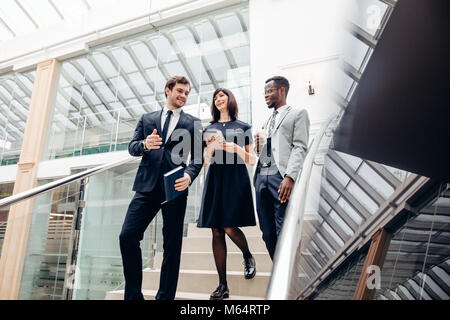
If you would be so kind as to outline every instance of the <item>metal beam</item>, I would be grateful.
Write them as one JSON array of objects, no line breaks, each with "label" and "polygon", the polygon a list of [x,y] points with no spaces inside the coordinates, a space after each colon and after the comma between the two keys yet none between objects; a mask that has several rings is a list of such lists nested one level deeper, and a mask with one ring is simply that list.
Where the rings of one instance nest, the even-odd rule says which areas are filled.
[{"label": "metal beam", "polygon": [[[217,80],[211,70],[212,70],[207,61],[206,62],[206,58],[202,55],[201,57],[201,61],[204,68],[209,78],[211,83],[213,84],[214,88],[219,88],[220,86]],[[186,26],[187,30],[189,30],[193,36],[196,43],[198,46],[201,42],[201,40],[195,29],[190,26]]]},{"label": "metal beam", "polygon": [[329,193],[324,189],[321,189],[320,195],[344,221],[350,228],[355,234],[359,227],[359,226],[346,212],[337,202],[337,199],[335,202]]},{"label": "metal beam", "polygon": [[347,190],[345,188],[334,176],[329,170],[325,168],[325,177],[328,182],[337,190],[341,197],[343,197],[353,208],[362,218],[362,220],[365,220],[371,216],[370,212]]},{"label": "metal beam", "polygon": [[[156,97],[156,90],[154,82],[153,82],[145,71],[145,69],[139,59],[136,55],[133,49],[131,48],[127,45],[126,45],[122,48],[126,51],[127,51],[133,61],[136,65],[141,75],[144,79],[146,83],[153,92]],[[164,106],[161,101],[158,100],[160,99],[156,99],[161,108],[161,110]],[[154,111],[147,108],[143,108],[148,112]]]},{"label": "metal beam", "polygon": [[[66,78],[66,81],[72,84],[72,88],[76,91],[78,92],[82,99],[84,99],[89,108],[96,112],[92,115],[94,115],[100,123],[107,119],[103,116],[99,117],[98,111],[88,97],[83,95],[81,85],[76,82],[71,77],[64,69],[65,68],[61,68],[60,72],[63,77]],[[86,119],[88,122],[89,118],[85,113],[81,116],[86,116]],[[82,113],[82,109],[81,108],[80,113],[81,114]],[[90,122],[89,120],[90,124],[93,124]]]},{"label": "metal beam", "polygon": [[[146,103],[145,102],[139,94],[136,89],[132,84],[132,82],[129,77],[123,70],[120,66],[119,62],[117,61],[113,55],[108,52],[104,52],[104,54],[118,70],[120,75],[122,76],[129,88],[132,92],[141,105]],[[134,111],[131,108],[126,110],[131,114],[133,118],[138,120],[138,118]],[[119,88],[116,88],[117,92],[118,95],[119,93]],[[125,106],[128,104],[125,99]]]},{"label": "metal beam", "polygon": [[113,109],[112,111],[109,105],[109,104],[104,97],[101,92],[99,92],[95,85],[88,75],[87,74],[82,72],[83,68],[79,65],[77,61],[73,60],[71,61],[65,63],[67,63],[71,64],[79,73],[83,75],[84,78],[90,87],[97,97],[102,103],[103,105],[110,114],[111,116],[115,117]]},{"label": "metal beam", "polygon": [[361,73],[354,67],[345,61],[343,60],[341,60],[342,66],[342,68],[345,74],[347,74],[350,78],[356,82],[359,82],[361,77]]},{"label": "metal beam", "polygon": [[329,212],[326,212],[324,208],[323,209],[321,205],[319,205],[318,212],[320,215],[336,233],[343,241],[344,243],[351,238],[350,237],[350,236],[346,234],[344,230],[340,227],[338,223],[335,222],[330,216]]},{"label": "metal beam", "polygon": [[386,200],[370,185],[360,176],[338,155],[336,151],[329,149],[328,155],[333,162],[351,178],[351,180],[355,182],[378,206]]},{"label": "metal beam", "polygon": [[348,27],[350,30],[351,34],[357,38],[359,40],[368,46],[373,49],[375,48],[377,44],[377,40],[369,33],[355,24],[351,22],[348,22]]},{"label": "metal beam", "polygon": [[366,160],[363,161],[370,167],[378,174],[390,185],[395,189],[401,185],[401,181],[387,169],[382,165],[372,161]]},{"label": "metal beam", "polygon": [[130,117],[134,118],[134,115],[129,112],[126,108],[127,104],[125,100],[120,93],[114,86],[110,80],[103,71],[97,64],[95,60],[96,59],[93,59],[91,55],[87,55],[86,57],[89,62],[91,63],[95,70],[100,76],[110,90],[112,94],[116,96],[119,101],[120,102],[121,102],[124,108],[123,111],[127,112]]}]

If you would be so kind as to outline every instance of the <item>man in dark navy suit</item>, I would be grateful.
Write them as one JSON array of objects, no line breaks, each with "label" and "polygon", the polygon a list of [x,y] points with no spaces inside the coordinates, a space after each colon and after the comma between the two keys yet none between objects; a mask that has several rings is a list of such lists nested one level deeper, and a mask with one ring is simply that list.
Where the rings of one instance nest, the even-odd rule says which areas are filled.
[{"label": "man in dark navy suit", "polygon": [[[183,225],[187,202],[187,188],[198,175],[202,167],[202,127],[199,119],[185,113],[181,109],[186,103],[190,90],[190,82],[184,77],[173,77],[166,82],[165,93],[167,101],[163,110],[148,113],[142,116],[137,125],[133,138],[128,147],[129,153],[134,156],[143,156],[132,189],[136,192],[129,206],[119,238],[125,279],[125,300],[144,300],[141,290],[142,280],[142,255],[139,243],[143,238],[144,232],[157,213],[161,208],[163,219],[163,260],[161,268],[160,285],[156,296],[156,300],[174,300],[178,279],[183,232]],[[184,194],[166,203],[165,200],[163,174],[181,165],[185,168],[184,177],[175,181],[175,189],[179,191],[186,190]],[[187,162],[189,154],[191,159],[188,166]]]}]

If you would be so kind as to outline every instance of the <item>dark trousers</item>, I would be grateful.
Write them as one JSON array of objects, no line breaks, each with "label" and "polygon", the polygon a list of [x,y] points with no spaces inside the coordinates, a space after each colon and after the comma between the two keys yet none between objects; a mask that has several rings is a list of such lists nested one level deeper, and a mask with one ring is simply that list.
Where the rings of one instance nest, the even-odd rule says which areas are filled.
[{"label": "dark trousers", "polygon": [[183,226],[187,200],[187,193],[171,201],[161,205],[164,200],[164,196],[162,185],[158,184],[152,192],[136,192],[129,206],[119,238],[125,281],[125,300],[144,300],[141,289],[142,285],[142,255],[140,247],[140,242],[143,238],[144,232],[159,210],[162,209],[163,225],[163,260],[161,268],[160,281],[159,289],[156,296],[156,300],[174,300],[178,280],[183,232]]},{"label": "dark trousers", "polygon": [[274,256],[277,241],[281,229],[288,201],[282,204],[278,199],[278,191],[280,184],[283,179],[278,171],[274,172],[273,167],[268,170],[264,168],[257,168],[256,179],[254,185],[255,185],[256,203],[260,229],[262,232],[266,247],[272,260]]}]

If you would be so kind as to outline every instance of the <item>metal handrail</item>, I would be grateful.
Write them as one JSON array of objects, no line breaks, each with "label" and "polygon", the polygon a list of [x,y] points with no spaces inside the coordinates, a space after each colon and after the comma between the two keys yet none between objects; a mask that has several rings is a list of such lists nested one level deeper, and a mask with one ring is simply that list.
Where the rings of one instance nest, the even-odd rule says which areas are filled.
[{"label": "metal handrail", "polygon": [[279,237],[273,261],[274,261],[273,268],[266,296],[267,300],[285,300],[289,298],[289,287],[293,272],[297,249],[300,243],[305,206],[310,178],[314,160],[323,137],[331,121],[336,118],[335,114],[326,120],[314,138],[314,140],[305,158],[302,170],[297,179],[287,206],[283,225]]},{"label": "metal handrail", "polygon": [[25,191],[19,193],[0,200],[0,207],[10,205],[27,199],[34,196],[42,193],[62,186],[67,184],[84,178],[104,171],[121,165],[132,161],[141,158],[137,157],[127,156],[126,158],[109,163],[104,164],[69,176]]}]

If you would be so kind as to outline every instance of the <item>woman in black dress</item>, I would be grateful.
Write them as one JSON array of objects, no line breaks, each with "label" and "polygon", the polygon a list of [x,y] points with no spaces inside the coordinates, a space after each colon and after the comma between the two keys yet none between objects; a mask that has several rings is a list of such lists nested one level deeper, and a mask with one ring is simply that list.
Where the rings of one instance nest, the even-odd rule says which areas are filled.
[{"label": "woman in black dress", "polygon": [[239,247],[243,254],[244,260],[244,279],[252,279],[256,272],[255,260],[249,250],[247,241],[244,234],[239,227],[256,225],[250,180],[247,169],[246,164],[255,165],[257,159],[252,146],[253,142],[250,127],[247,123],[237,120],[238,108],[234,95],[228,89],[220,88],[214,92],[211,108],[212,118],[211,124],[205,128],[204,132],[216,132],[214,137],[206,141],[204,151],[204,166],[210,166],[206,179],[201,208],[197,227],[203,228],[212,228],[213,239],[212,244],[215,262],[219,277],[219,286],[211,295],[210,299],[221,299],[230,297],[226,277],[226,261],[227,251],[225,239],[225,233]]}]

